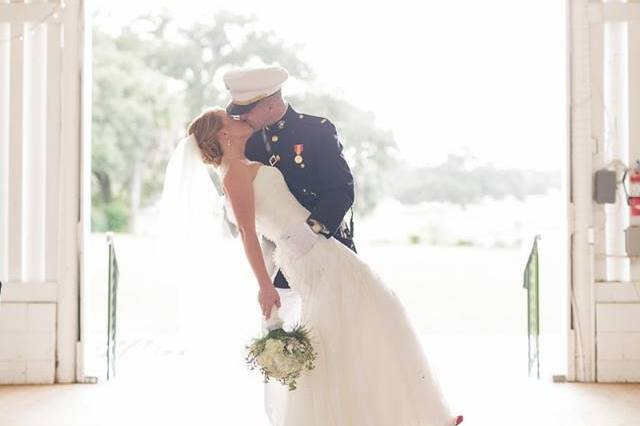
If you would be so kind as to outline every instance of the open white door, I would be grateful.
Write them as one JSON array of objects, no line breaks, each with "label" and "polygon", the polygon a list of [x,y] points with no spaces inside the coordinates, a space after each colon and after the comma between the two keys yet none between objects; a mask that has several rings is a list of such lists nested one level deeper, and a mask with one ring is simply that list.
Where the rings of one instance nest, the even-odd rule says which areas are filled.
[{"label": "open white door", "polygon": [[82,0],[62,0],[58,2],[0,2],[0,279],[5,283],[0,311],[0,347],[7,350],[0,350],[0,383],[69,383],[77,380],[77,344],[79,340],[78,301],[80,284],[81,224],[80,202],[81,186],[81,139],[80,135],[82,19],[80,15]]},{"label": "open white door", "polygon": [[569,296],[571,309],[570,346],[568,362],[569,380],[589,382],[640,382],[640,347],[634,342],[640,342],[640,257],[628,255],[625,243],[625,230],[630,227],[640,230],[640,216],[631,215],[622,186],[618,184],[615,203],[601,204],[594,201],[594,174],[601,170],[615,171],[618,182],[622,179],[625,168],[632,167],[640,157],[640,3],[602,0],[570,0],[570,27],[571,65],[570,69],[571,113],[570,167],[571,245],[571,285]]}]

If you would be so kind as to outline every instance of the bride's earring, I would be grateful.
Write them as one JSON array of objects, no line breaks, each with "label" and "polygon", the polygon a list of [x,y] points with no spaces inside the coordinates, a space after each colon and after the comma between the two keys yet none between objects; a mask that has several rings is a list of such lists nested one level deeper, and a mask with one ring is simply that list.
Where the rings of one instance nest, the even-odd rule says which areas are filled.
[{"label": "bride's earring", "polygon": [[231,140],[230,136],[227,140],[227,143],[226,143],[229,148],[231,145]]}]

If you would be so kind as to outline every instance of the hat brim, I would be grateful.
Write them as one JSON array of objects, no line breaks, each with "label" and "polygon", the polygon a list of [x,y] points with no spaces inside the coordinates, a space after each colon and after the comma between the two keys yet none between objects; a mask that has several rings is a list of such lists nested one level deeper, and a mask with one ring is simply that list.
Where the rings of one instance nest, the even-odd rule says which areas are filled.
[{"label": "hat brim", "polygon": [[228,115],[239,116],[247,113],[255,107],[259,101],[251,104],[245,105],[238,105],[232,102],[228,104],[227,108],[226,106],[226,111]]}]

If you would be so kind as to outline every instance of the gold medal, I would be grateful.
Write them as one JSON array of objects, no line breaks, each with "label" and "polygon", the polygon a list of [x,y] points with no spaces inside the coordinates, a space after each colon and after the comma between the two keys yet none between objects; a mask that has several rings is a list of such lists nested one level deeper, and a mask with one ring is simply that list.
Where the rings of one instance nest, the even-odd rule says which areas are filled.
[{"label": "gold medal", "polygon": [[273,135],[271,139],[273,143],[274,143],[278,142],[279,138],[277,135]]},{"label": "gold medal", "polygon": [[294,151],[296,155],[294,158],[294,162],[299,165],[302,165],[303,161],[304,161],[302,155],[301,155],[304,149],[304,145],[302,144],[297,144],[295,145],[294,146]]}]

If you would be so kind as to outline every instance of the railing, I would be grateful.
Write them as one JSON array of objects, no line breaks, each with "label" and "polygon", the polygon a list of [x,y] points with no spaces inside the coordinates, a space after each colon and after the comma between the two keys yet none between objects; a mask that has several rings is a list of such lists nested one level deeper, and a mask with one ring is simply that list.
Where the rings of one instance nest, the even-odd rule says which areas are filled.
[{"label": "railing", "polygon": [[106,354],[107,366],[106,376],[108,380],[116,374],[116,351],[117,311],[117,298],[119,275],[119,269],[116,255],[114,242],[112,233],[107,233],[108,255],[108,278],[107,282],[108,286],[107,328],[107,339]]},{"label": "railing", "polygon": [[528,365],[529,377],[535,372],[537,378],[540,379],[540,357],[539,336],[540,332],[539,309],[539,266],[538,243],[541,237],[537,235],[534,239],[533,243],[524,271],[523,284],[523,288],[527,290],[527,305]]}]

